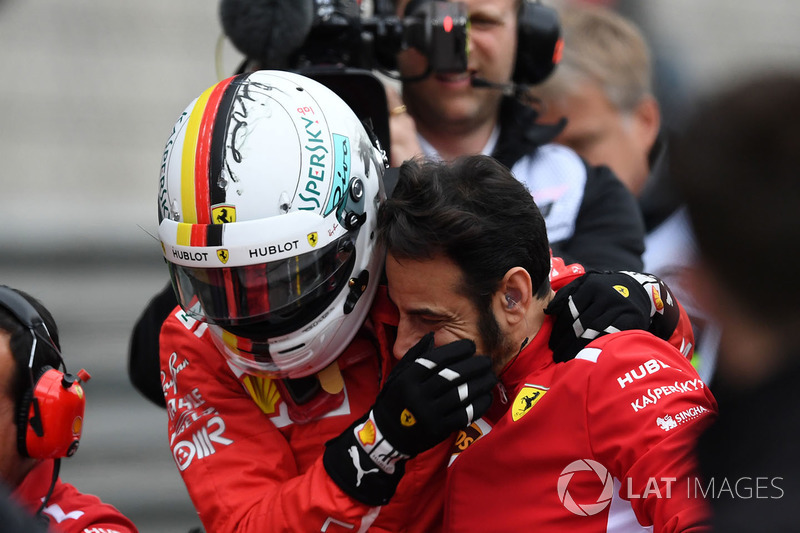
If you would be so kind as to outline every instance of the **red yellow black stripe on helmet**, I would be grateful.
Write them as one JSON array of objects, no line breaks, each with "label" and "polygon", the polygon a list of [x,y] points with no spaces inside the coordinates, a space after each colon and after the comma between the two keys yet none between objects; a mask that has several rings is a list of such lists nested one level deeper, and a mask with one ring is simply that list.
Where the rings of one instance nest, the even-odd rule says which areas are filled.
[{"label": "red yellow black stripe on helmet", "polygon": [[[211,209],[214,204],[224,203],[225,190],[216,185],[224,158],[224,142],[228,110],[240,85],[236,82],[248,74],[243,74],[222,81],[208,89],[198,97],[189,117],[183,146],[182,161],[181,190],[183,222],[191,224],[213,224]],[[215,245],[197,241],[203,232],[192,230],[191,245]]]},{"label": "red yellow black stripe on helmet", "polygon": [[223,226],[218,224],[202,224],[180,223],[178,225],[176,243],[181,246],[197,246],[201,247],[212,246],[222,246],[222,230]]}]

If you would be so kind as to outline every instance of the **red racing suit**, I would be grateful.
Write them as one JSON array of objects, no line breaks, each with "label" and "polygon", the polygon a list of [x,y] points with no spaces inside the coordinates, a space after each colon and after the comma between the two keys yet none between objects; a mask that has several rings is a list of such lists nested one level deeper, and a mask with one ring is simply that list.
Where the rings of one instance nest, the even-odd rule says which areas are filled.
[{"label": "red racing suit", "polygon": [[294,423],[288,416],[285,405],[271,380],[238,375],[214,346],[206,325],[193,320],[177,308],[164,323],[160,336],[162,381],[167,407],[170,446],[190,496],[206,530],[213,533],[297,531],[355,532],[359,531],[418,532],[440,530],[444,471],[451,442],[443,444],[410,460],[394,497],[388,505],[373,508],[349,498],[329,477],[321,462],[326,441],[338,435],[369,410],[393,362],[385,324],[396,324],[396,311],[381,289],[372,306],[368,327],[363,328],[338,361],[344,380],[346,397],[343,406],[305,424]]},{"label": "red racing suit", "polygon": [[600,337],[579,353],[575,359],[556,364],[547,345],[553,318],[548,317],[531,343],[503,371],[500,378],[508,399],[494,402],[488,414],[457,437],[457,454],[448,469],[445,510],[445,530],[454,532],[567,531],[573,533],[611,531],[639,531],[651,525],[654,531],[700,531],[708,524],[709,508],[696,489],[698,473],[694,452],[696,439],[716,415],[717,403],[688,360],[671,345],[644,331],[625,331]]},{"label": "red racing suit", "polygon": [[[369,322],[339,359],[347,396],[344,406],[306,424],[293,423],[274,383],[245,376],[230,367],[214,345],[205,324],[193,320],[177,307],[165,322],[160,336],[162,383],[167,405],[170,449],[194,504],[206,529],[215,533],[258,531],[359,531],[424,532],[440,530],[446,464],[453,441],[443,443],[411,460],[390,504],[373,508],[351,499],[331,480],[321,463],[325,442],[338,435],[369,410],[394,361],[390,350],[393,328],[397,323],[396,311],[381,286],[371,309]],[[551,281],[557,289],[585,272],[579,265],[565,266],[560,259],[554,257]],[[692,335],[683,312],[676,333]]]},{"label": "red racing suit", "polygon": [[[65,533],[138,533],[138,528],[114,506],[104,503],[95,496],[81,493],[72,485],[62,482],[59,477],[56,482],[52,493],[41,513],[49,520],[50,531]],[[54,460],[44,460],[30,472],[12,494],[12,497],[31,513],[36,513],[51,486],[54,464]]]}]

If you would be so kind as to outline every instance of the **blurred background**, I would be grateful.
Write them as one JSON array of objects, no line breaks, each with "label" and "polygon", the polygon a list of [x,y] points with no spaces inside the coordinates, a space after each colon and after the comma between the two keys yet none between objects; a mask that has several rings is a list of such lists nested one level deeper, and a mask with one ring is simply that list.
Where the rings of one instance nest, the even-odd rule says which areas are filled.
[{"label": "blurred background", "polygon": [[[192,99],[218,80],[214,54],[221,33],[215,0],[71,0],[0,0],[0,231],[0,282],[29,291],[52,310],[60,327],[64,354],[70,371],[86,367],[94,377],[86,387],[89,401],[81,453],[63,463],[62,477],[85,492],[94,493],[132,518],[143,532],[178,533],[200,525],[167,447],[165,411],[149,403],[131,387],[127,373],[127,350],[132,325],[147,302],[168,279],[157,242],[155,202],[161,154],[174,120]],[[800,67],[800,2],[793,0],[704,0],[631,0],[609,3],[638,22],[649,38],[656,55],[658,91],[667,121],[677,120],[694,97],[751,72],[789,65]],[[227,42],[222,47],[222,73],[233,74],[241,58]]]}]

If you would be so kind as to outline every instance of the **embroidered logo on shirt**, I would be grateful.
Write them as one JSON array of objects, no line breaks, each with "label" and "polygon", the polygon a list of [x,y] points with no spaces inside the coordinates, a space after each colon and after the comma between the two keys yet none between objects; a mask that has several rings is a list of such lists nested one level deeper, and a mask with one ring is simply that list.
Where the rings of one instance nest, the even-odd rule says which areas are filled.
[{"label": "embroidered logo on shirt", "polygon": [[243,383],[245,387],[254,401],[265,414],[270,415],[275,413],[277,404],[280,400],[280,394],[276,386],[271,379],[254,376],[250,375],[246,375],[243,379]]},{"label": "embroidered logo on shirt", "polygon": [[539,402],[549,389],[541,386],[526,384],[517,395],[513,403],[511,411],[513,421],[517,421],[523,416],[535,405]]},{"label": "embroidered logo on shirt", "polygon": [[708,409],[702,406],[694,406],[677,413],[674,418],[670,413],[656,419],[656,423],[663,431],[669,431],[685,423],[695,419],[708,412]]},{"label": "embroidered logo on shirt", "polygon": [[42,512],[51,516],[55,519],[57,523],[61,524],[60,523],[67,519],[76,520],[80,518],[84,515],[83,511],[76,510],[65,514],[60,505],[56,504],[52,504],[45,507]]},{"label": "embroidered logo on shirt", "polygon": [[481,418],[472,423],[470,426],[458,432],[455,441],[451,450],[451,455],[448,466],[457,458],[460,453],[464,451],[477,440],[491,431],[491,426],[488,422]]}]

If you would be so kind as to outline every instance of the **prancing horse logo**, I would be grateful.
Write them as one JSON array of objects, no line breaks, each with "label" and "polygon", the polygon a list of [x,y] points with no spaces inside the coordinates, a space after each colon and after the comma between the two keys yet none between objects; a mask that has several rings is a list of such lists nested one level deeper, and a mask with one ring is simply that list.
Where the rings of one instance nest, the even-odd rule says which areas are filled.
[{"label": "prancing horse logo", "polygon": [[518,420],[524,415],[535,405],[539,402],[549,389],[548,388],[530,384],[526,384],[519,392],[516,397],[512,406],[512,420],[516,422]]},{"label": "prancing horse logo", "polygon": [[212,224],[220,224],[236,222],[236,209],[234,205],[220,204],[212,207]]}]

